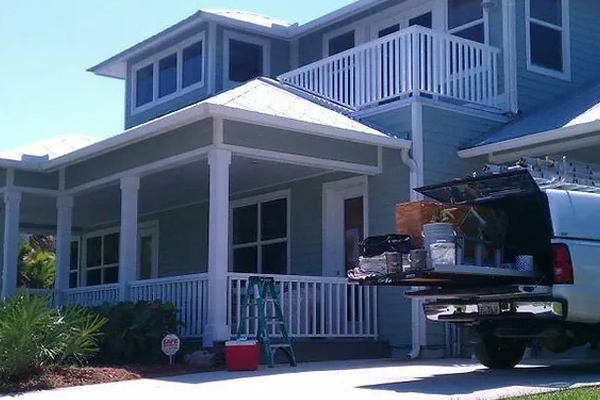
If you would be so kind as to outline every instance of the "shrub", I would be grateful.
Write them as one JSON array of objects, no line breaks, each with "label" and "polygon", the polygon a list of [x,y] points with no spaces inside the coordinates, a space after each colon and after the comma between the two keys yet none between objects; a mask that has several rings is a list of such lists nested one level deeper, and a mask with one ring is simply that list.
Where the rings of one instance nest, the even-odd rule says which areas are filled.
[{"label": "shrub", "polygon": [[53,366],[71,364],[82,364],[99,351],[98,340],[100,330],[105,321],[98,316],[90,314],[85,308],[78,306],[59,308],[48,307],[49,298],[20,293],[15,296],[4,300],[0,300],[0,377],[7,379],[13,379],[22,377],[34,372],[44,365]]},{"label": "shrub", "polygon": [[136,363],[149,363],[158,361],[164,358],[160,348],[160,342],[166,334],[177,332],[178,325],[175,306],[170,303],[162,303],[159,299],[153,302],[141,301],[135,303],[131,302],[123,302],[111,305],[107,303],[92,310],[106,320],[100,345],[99,361],[103,363],[115,364]]}]

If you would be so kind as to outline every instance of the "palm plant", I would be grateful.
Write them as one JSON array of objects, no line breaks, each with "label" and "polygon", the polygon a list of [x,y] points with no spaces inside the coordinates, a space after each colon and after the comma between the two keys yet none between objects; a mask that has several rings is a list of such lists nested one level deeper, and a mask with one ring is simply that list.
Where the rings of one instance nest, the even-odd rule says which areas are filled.
[{"label": "palm plant", "polygon": [[19,287],[24,287],[34,289],[51,289],[54,284],[55,272],[56,256],[53,251],[40,247],[34,246],[29,242],[22,241],[20,245],[18,261],[18,283]]}]

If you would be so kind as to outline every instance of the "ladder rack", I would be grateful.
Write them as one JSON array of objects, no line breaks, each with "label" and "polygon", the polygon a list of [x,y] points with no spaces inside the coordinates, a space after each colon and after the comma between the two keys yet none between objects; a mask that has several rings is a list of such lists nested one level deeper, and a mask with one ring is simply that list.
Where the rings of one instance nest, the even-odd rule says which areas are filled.
[{"label": "ladder rack", "polygon": [[556,189],[596,193],[600,193],[600,167],[591,164],[569,161],[564,156],[560,161],[556,161],[548,159],[522,158],[514,165],[510,166],[491,164],[485,166],[483,172],[485,174],[507,172],[519,169],[526,169],[541,189]]}]

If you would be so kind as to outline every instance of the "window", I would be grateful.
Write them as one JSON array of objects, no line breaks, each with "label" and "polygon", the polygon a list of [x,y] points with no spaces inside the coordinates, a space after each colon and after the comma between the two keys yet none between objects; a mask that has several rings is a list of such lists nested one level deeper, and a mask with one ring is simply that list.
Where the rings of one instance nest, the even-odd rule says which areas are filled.
[{"label": "window", "polygon": [[328,41],[328,55],[331,56],[353,48],[355,45],[355,30],[350,31],[342,34],[331,38]]},{"label": "window", "polygon": [[204,32],[183,42],[174,48],[168,49],[149,60],[145,60],[133,67],[133,99],[132,112],[140,111],[159,102],[168,100],[174,96],[203,86],[204,70]]},{"label": "window", "polygon": [[105,284],[109,284],[118,282],[119,258],[119,232],[114,232],[100,235],[88,237],[85,242],[86,249],[85,264],[85,286],[91,286]]},{"label": "window", "polygon": [[527,0],[525,5],[526,9],[527,29],[528,69],[537,72],[557,77],[569,79],[570,73],[569,69],[568,22],[568,0]]},{"label": "window", "polygon": [[227,31],[225,34],[225,60],[226,82],[225,86],[230,87],[257,77],[269,75],[269,45],[268,41],[246,35],[239,34]]},{"label": "window", "polygon": [[69,282],[69,288],[75,288],[79,286],[79,278],[80,260],[80,256],[79,252],[80,248],[80,244],[79,240],[73,240],[71,243],[70,253]]},{"label": "window", "polygon": [[275,274],[285,274],[288,270],[288,245],[289,241],[288,234],[289,229],[288,218],[289,199],[287,194],[271,195],[270,197],[254,201],[249,200],[238,206],[232,206],[232,253],[233,272]]},{"label": "window", "polygon": [[482,43],[486,43],[486,23],[482,6],[481,5],[481,0],[448,0],[448,18],[447,20],[448,32],[454,35],[470,40]]}]

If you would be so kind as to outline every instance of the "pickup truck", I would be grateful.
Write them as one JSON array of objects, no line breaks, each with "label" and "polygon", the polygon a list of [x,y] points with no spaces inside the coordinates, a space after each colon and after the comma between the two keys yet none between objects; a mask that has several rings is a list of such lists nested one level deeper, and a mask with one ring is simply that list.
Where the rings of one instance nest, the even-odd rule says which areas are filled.
[{"label": "pickup truck", "polygon": [[573,184],[573,189],[542,188],[527,170],[517,170],[461,179],[416,189],[423,195],[444,203],[485,207],[502,211],[507,217],[506,239],[504,244],[504,258],[514,260],[515,254],[528,254],[533,256],[535,269],[526,271],[492,265],[471,265],[463,260],[449,265],[430,265],[419,271],[405,270],[377,278],[373,284],[388,284],[420,287],[405,294],[410,298],[424,300],[424,313],[429,320],[450,323],[473,329],[475,357],[484,365],[493,369],[511,368],[520,362],[528,345],[535,339],[552,352],[561,352],[589,343],[594,346],[599,337],[600,317],[600,190],[586,190]]}]

